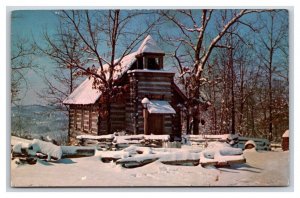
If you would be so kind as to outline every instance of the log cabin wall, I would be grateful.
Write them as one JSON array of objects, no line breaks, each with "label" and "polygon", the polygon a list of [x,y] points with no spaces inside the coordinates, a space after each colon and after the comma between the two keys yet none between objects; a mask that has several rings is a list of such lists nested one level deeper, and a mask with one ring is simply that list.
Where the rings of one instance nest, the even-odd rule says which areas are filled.
[{"label": "log cabin wall", "polygon": [[[125,100],[123,101],[112,102],[111,105],[110,109],[111,111],[111,133],[118,131],[124,130],[125,126]],[[103,135],[108,134],[107,119],[105,116],[100,114],[104,112],[107,110],[106,104],[102,104],[97,103],[99,107],[96,115],[97,115],[97,129],[99,129],[97,133],[97,135]]]},{"label": "log cabin wall", "polygon": [[178,136],[180,136],[182,132],[182,118],[181,120],[182,114],[182,110],[179,105],[180,103],[182,107],[184,103],[187,99],[175,84],[176,83],[172,82],[172,100],[171,104],[174,109],[175,109],[176,113],[172,118],[173,126],[172,131],[173,131],[172,133]]},{"label": "log cabin wall", "polygon": [[112,132],[124,130],[125,128],[125,105],[126,107],[125,101],[119,101],[121,102],[112,103],[111,106],[111,128]]},{"label": "log cabin wall", "polygon": [[98,106],[94,104],[90,105],[70,105],[69,125],[70,129],[71,137],[75,138],[77,135],[88,134],[97,135],[98,133]]},{"label": "log cabin wall", "polygon": [[133,78],[129,78],[128,83],[129,81],[129,86],[130,88],[126,98],[126,103],[125,112],[126,110],[125,117],[125,127],[126,131],[133,134],[137,134],[138,132],[138,128],[136,123],[138,122],[138,113],[134,113],[138,111],[137,110],[138,105],[136,101],[137,98],[138,100],[137,89],[138,91],[137,85],[138,87],[138,82],[137,80]]},{"label": "log cabin wall", "polygon": [[[104,111],[106,107],[102,104],[100,108],[98,103],[90,105],[70,105],[70,127],[71,137],[75,138],[78,135],[88,134],[93,135],[102,135],[107,134],[107,120],[101,117],[99,113],[99,107],[100,111]],[[112,132],[124,130],[125,124],[125,102],[111,103],[111,128]]]},{"label": "log cabin wall", "polygon": [[[127,124],[126,127],[127,130],[136,128],[138,129],[132,133],[140,134],[144,133],[144,126],[143,109],[141,101],[144,97],[148,97],[151,100],[163,100],[167,101],[171,104],[172,100],[172,96],[171,85],[173,81],[174,73],[165,72],[161,71],[138,70],[134,70],[128,73],[130,84],[130,100],[128,100],[127,109],[126,108],[127,116],[131,114],[131,118],[126,117],[126,120],[135,120],[138,122],[131,124]],[[163,115],[164,125],[163,134],[172,134],[172,115],[168,114]],[[136,118],[133,117],[136,116]]]}]

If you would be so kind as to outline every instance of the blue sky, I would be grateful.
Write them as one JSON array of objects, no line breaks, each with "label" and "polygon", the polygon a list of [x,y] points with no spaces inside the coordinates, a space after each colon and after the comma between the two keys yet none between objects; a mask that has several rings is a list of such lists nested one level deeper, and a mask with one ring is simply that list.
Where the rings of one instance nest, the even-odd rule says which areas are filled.
[{"label": "blue sky", "polygon": [[[12,12],[11,29],[11,41],[15,41],[19,38],[25,38],[31,41],[34,39],[41,44],[43,43],[42,35],[43,31],[47,29],[50,33],[54,31],[58,23],[58,19],[55,15],[55,11],[45,10],[41,11],[27,10],[22,11],[16,11]],[[42,101],[37,97],[36,92],[40,91],[45,86],[42,80],[36,72],[29,70],[26,74],[28,85],[28,91],[22,93],[22,95],[26,94],[21,104],[27,105],[31,104],[42,103]],[[54,67],[47,58],[42,58],[35,56],[35,62],[51,75],[52,70],[53,71]]]}]

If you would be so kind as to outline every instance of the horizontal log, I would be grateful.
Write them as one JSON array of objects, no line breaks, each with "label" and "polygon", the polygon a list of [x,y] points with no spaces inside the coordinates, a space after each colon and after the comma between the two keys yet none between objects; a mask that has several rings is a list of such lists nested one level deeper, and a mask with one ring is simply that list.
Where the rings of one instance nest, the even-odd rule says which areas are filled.
[{"label": "horizontal log", "polygon": [[139,83],[137,87],[138,89],[143,88],[165,88],[170,89],[171,92],[171,84],[169,83],[164,82],[160,82],[156,81],[158,82],[149,82],[151,83],[143,82]]},{"label": "horizontal log", "polygon": [[98,123],[98,119],[94,118],[92,118],[90,119],[91,123]]},{"label": "horizontal log", "polygon": [[120,105],[111,105],[111,109],[125,109],[126,105],[125,107],[125,103],[124,103]]},{"label": "horizontal log", "polygon": [[170,101],[172,97],[172,94],[170,93],[165,92],[153,91],[139,90],[138,93],[138,97],[143,99],[145,96],[146,95],[164,95],[164,100],[168,99]]},{"label": "horizontal log", "polygon": [[92,128],[97,128],[98,126],[98,124],[93,122],[92,122],[91,126],[92,124]]},{"label": "horizontal log", "polygon": [[[167,82],[171,84],[173,80],[172,79],[172,78],[165,76],[151,76],[147,77],[143,76],[140,76],[135,79],[139,81],[138,82],[137,84],[140,84],[142,82]],[[133,81],[130,82],[133,83]]]},{"label": "horizontal log", "polygon": [[125,125],[125,123],[112,123],[111,126],[113,128],[124,129]]},{"label": "horizontal log", "polygon": [[[170,92],[170,88],[156,87],[149,87],[141,88],[139,87],[138,91],[142,91],[143,92],[148,91],[149,93],[152,92],[157,92],[168,93]],[[172,94],[171,92],[170,94]]]},{"label": "horizontal log", "polygon": [[127,159],[118,160],[117,159],[116,164],[119,164],[126,168],[134,168],[143,166],[153,162],[159,159],[160,158],[156,157],[151,158],[152,156],[147,159],[139,160],[128,160],[130,159],[126,160]]},{"label": "horizontal log", "polygon": [[123,114],[119,115],[116,114],[111,116],[111,120],[120,120],[125,121],[125,115],[121,115]]},{"label": "horizontal log", "polygon": [[166,161],[160,160],[161,163],[168,165],[172,165],[187,166],[187,165],[194,166],[198,166],[200,162],[199,159],[194,160],[190,159],[186,159],[188,160],[182,160]]},{"label": "horizontal log", "polygon": [[113,110],[111,111],[111,115],[114,116],[121,116],[121,115],[125,117],[125,109],[123,110],[117,111]]},{"label": "horizontal log", "polygon": [[164,86],[165,85],[169,86],[172,84],[169,82],[144,82],[142,81],[138,83],[138,86],[143,85],[141,86],[153,85],[158,87],[159,86]]},{"label": "horizontal log", "polygon": [[95,149],[93,148],[78,147],[78,148],[74,150],[72,147],[73,152],[68,152],[68,146],[62,146],[63,156],[63,158],[72,158],[87,157],[94,156],[95,154]]}]

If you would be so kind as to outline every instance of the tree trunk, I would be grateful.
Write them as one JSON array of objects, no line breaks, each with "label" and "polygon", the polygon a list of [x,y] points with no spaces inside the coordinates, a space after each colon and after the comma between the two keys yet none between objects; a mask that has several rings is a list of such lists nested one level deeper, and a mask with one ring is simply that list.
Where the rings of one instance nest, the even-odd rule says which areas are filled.
[{"label": "tree trunk", "polygon": [[[272,66],[273,52],[273,48],[270,49],[269,66],[269,103],[268,107],[269,113],[269,140],[271,141],[273,138],[273,133],[272,120],[273,122],[272,118],[273,114],[272,116],[272,103],[273,99],[272,94]],[[272,45],[272,41],[271,39],[271,43]]]},{"label": "tree trunk", "polygon": [[215,107],[213,107],[213,128],[214,134],[220,134],[218,133],[217,132],[217,111]]},{"label": "tree trunk", "polygon": [[[200,124],[199,115],[200,110],[198,101],[200,97],[200,94],[199,87],[195,89],[195,93],[194,97],[197,101],[197,103],[194,107],[192,111],[193,113],[193,133],[194,135],[198,135],[199,133],[199,122]],[[197,85],[199,84],[197,81]]]},{"label": "tree trunk", "polygon": [[107,123],[107,133],[105,134],[111,134],[111,103],[110,98],[111,97],[107,96],[106,106],[107,116],[106,125]]},{"label": "tree trunk", "polygon": [[187,112],[186,119],[186,132],[187,134],[191,134],[190,121],[190,116],[189,112]]},{"label": "tree trunk", "polygon": [[231,48],[230,47],[229,54],[229,63],[230,71],[231,75],[230,76],[231,80],[230,78],[231,86],[231,104],[232,102],[231,109],[231,121],[232,119],[231,126],[231,134],[235,134],[235,102],[234,85],[234,75],[233,58],[233,51],[232,53],[233,49]]},{"label": "tree trunk", "polygon": [[240,85],[240,105],[239,110],[240,108],[239,112],[240,110],[239,119],[239,132],[242,132],[242,134],[244,129],[243,125],[244,111],[244,96],[245,98],[244,93],[244,71],[242,67],[244,66],[240,65],[240,76],[241,80]]},{"label": "tree trunk", "polygon": [[[68,118],[69,116],[68,123],[68,143],[70,143],[71,131],[71,125],[70,118],[71,120],[70,115],[70,107],[66,107],[68,108]],[[70,68],[70,75],[69,73],[70,77],[70,82],[69,89],[69,93],[70,95],[73,91],[73,70],[74,69]]]}]

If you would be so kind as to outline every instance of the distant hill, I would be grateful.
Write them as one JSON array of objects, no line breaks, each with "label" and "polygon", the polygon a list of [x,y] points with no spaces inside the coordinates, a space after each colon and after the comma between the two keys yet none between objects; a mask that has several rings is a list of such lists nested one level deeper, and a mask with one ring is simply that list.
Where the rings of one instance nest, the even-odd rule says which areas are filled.
[{"label": "distant hill", "polygon": [[68,122],[67,112],[65,111],[58,110],[54,107],[50,106],[34,105],[28,105],[24,106],[15,106],[11,108],[11,133],[16,136],[25,137],[38,138],[43,135],[44,137],[48,136],[60,142],[64,142],[67,138]]}]

